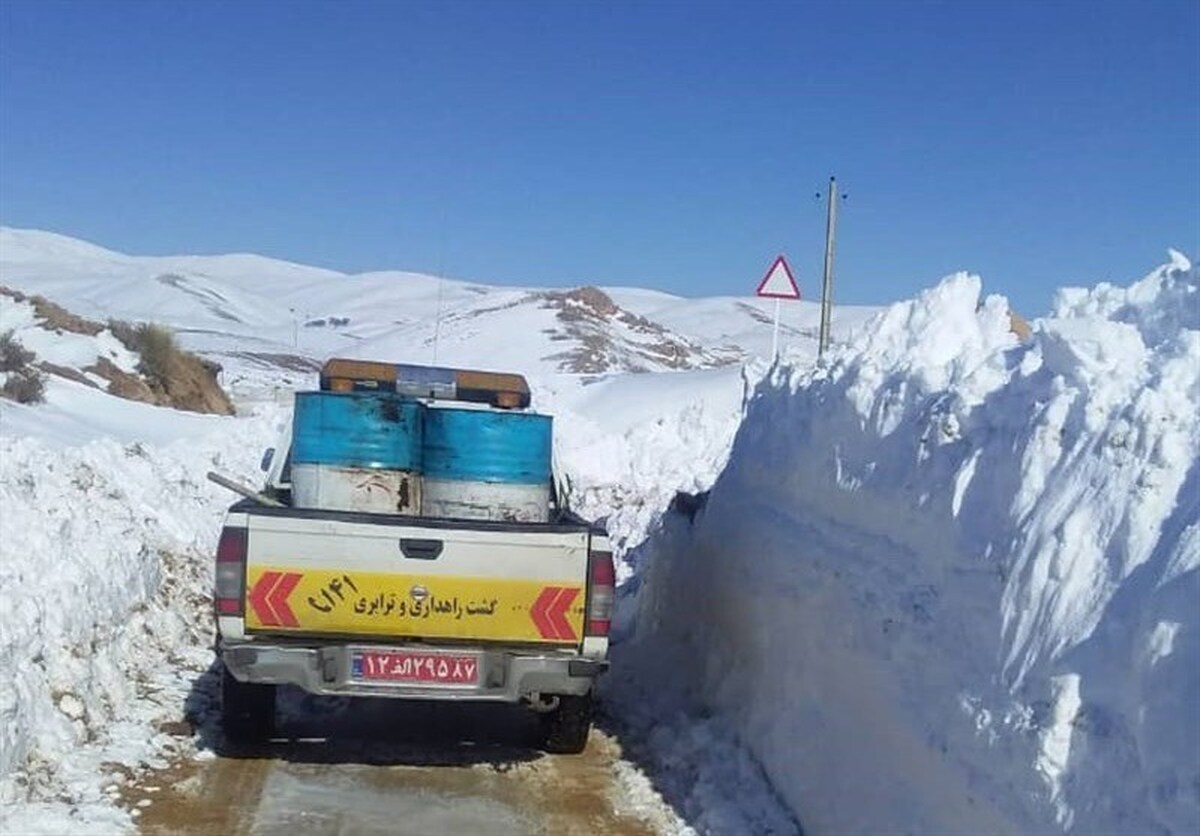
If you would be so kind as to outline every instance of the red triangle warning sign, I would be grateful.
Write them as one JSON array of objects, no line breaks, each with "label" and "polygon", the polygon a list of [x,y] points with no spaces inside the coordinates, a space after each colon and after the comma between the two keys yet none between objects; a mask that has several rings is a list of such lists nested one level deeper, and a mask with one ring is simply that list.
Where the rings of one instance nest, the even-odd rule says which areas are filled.
[{"label": "red triangle warning sign", "polygon": [[801,299],[801,294],[793,274],[784,256],[780,255],[776,259],[761,281],[756,291],[756,295],[760,297],[787,299]]}]

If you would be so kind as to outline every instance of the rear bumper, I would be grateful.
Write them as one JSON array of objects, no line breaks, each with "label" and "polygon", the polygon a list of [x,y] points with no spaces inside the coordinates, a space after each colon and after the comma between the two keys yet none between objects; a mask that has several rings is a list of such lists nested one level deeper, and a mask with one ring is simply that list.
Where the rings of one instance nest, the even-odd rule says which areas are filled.
[{"label": "rear bumper", "polygon": [[[472,650],[481,654],[479,684],[474,686],[432,685],[358,682],[351,679],[351,649],[343,645],[318,646],[314,647],[223,642],[218,648],[218,654],[235,679],[246,682],[295,685],[313,694],[422,699],[491,701],[512,703],[542,695],[584,695],[591,689],[595,677],[607,669],[609,662],[566,653],[536,654],[472,648],[455,648],[456,652]],[[418,649],[436,652],[436,648],[422,647]]]}]

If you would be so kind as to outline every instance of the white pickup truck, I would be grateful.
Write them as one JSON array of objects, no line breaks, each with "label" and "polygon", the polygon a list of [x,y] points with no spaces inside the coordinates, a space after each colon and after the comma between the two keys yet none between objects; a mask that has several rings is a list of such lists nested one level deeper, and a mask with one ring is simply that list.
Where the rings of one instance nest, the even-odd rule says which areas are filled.
[{"label": "white pickup truck", "polygon": [[229,508],[217,551],[214,602],[217,626],[216,649],[223,668],[222,713],[225,734],[232,740],[264,739],[273,733],[276,685],[292,684],[314,694],[432,700],[491,701],[526,704],[541,715],[544,750],[559,753],[582,752],[591,727],[594,678],[607,668],[608,633],[614,597],[614,568],[605,533],[560,508],[545,523],[456,520],[290,507],[289,456],[276,454],[270,464],[265,495],[285,503],[277,507],[246,499]]}]

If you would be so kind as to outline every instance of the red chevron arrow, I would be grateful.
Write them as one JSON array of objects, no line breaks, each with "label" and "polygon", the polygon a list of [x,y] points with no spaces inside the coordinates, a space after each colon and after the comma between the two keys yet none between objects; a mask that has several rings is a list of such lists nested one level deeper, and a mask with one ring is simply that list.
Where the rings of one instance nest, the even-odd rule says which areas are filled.
[{"label": "red chevron arrow", "polygon": [[560,587],[544,587],[530,609],[530,616],[542,638],[557,638],[557,631],[548,621],[545,614],[546,606],[551,603],[557,597]]},{"label": "red chevron arrow", "polygon": [[284,573],[268,571],[261,576],[248,595],[247,600],[264,626],[298,627],[299,623],[286,600],[304,575],[297,573]]},{"label": "red chevron arrow", "polygon": [[579,593],[578,588],[563,588],[553,604],[546,609],[548,620],[555,624],[560,639],[569,640],[575,640],[577,636],[565,616],[568,609]]},{"label": "red chevron arrow", "polygon": [[295,628],[300,626],[298,621],[288,603],[288,598],[303,576],[299,573],[285,573],[268,597],[268,600],[278,617],[281,626]]},{"label": "red chevron arrow", "polygon": [[279,572],[265,572],[259,579],[248,595],[247,601],[262,624],[269,626],[277,626],[278,620],[267,599],[268,595],[281,576]]},{"label": "red chevron arrow", "polygon": [[564,615],[580,592],[577,588],[569,588],[548,586],[543,589],[530,609],[531,618],[543,638],[572,641],[576,639],[576,634]]}]

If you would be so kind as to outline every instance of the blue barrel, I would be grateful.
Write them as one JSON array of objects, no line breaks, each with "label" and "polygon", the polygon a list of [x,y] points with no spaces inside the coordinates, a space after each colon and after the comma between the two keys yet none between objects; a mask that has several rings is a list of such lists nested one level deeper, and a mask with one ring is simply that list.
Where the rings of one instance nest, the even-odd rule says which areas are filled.
[{"label": "blue barrel", "polygon": [[422,454],[423,406],[418,402],[393,394],[377,392],[339,392],[317,391],[296,394],[293,424],[292,457],[293,464],[322,464],[342,467],[399,470],[417,473],[421,470]]},{"label": "blue barrel", "polygon": [[423,472],[429,478],[448,481],[547,486],[551,477],[552,417],[539,414],[488,410],[429,407],[424,416]]}]

